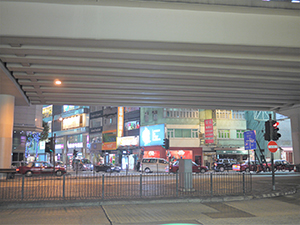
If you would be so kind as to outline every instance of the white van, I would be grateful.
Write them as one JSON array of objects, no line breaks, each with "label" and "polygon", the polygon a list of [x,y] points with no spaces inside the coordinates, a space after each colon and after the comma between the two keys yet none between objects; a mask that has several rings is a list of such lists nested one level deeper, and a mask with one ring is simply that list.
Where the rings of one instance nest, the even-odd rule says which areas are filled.
[{"label": "white van", "polygon": [[147,172],[145,173],[158,172],[168,172],[169,170],[169,164],[165,159],[161,158],[143,158],[140,167],[140,171]]}]

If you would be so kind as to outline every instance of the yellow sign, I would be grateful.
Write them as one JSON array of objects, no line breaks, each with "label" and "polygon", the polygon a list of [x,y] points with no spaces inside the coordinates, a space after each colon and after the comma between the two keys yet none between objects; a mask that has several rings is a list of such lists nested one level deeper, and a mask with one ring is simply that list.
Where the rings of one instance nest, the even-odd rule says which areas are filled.
[{"label": "yellow sign", "polygon": [[122,107],[118,107],[118,126],[117,137],[121,137],[123,136],[124,126],[124,108]]}]

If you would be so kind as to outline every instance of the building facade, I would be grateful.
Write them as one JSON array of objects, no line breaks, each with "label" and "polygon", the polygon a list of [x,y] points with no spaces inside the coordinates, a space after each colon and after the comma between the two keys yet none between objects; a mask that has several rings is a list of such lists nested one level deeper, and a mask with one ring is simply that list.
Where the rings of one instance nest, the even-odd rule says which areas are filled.
[{"label": "building facade", "polygon": [[[56,137],[55,144],[55,161],[62,161],[68,165],[72,165],[71,164],[73,157],[74,150],[78,152],[78,157],[83,158],[90,158],[90,151],[88,147],[89,143],[89,106],[82,106],[64,105],[62,106],[52,105],[49,106],[44,106],[43,111],[43,120],[48,123],[50,128],[49,137]],[[50,158],[49,154],[46,154],[46,161]]]}]

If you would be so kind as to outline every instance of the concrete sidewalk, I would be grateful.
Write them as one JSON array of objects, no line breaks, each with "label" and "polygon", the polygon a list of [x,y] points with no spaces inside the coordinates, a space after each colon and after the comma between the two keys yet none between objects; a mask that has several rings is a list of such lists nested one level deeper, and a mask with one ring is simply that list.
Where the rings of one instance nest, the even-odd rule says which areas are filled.
[{"label": "concrete sidewalk", "polygon": [[[79,224],[122,225],[137,224],[141,225],[152,224],[252,224],[299,224],[300,218],[300,187],[299,182],[284,182],[276,183],[274,192],[270,178],[254,182],[252,185],[252,192],[248,195],[193,198],[159,199],[137,199],[130,201],[126,200],[122,201],[118,200],[96,201],[84,200],[86,201],[56,201],[38,202],[0,203],[0,224]],[[292,198],[296,199],[294,203],[288,202]],[[300,180],[299,176],[292,179]]]}]

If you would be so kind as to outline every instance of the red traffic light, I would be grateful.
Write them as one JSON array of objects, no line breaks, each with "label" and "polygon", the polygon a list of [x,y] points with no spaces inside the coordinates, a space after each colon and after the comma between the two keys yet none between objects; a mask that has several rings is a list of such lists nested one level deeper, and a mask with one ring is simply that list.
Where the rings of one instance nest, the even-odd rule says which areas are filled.
[{"label": "red traffic light", "polygon": [[273,127],[276,128],[279,124],[279,122],[277,122],[273,124]]}]

